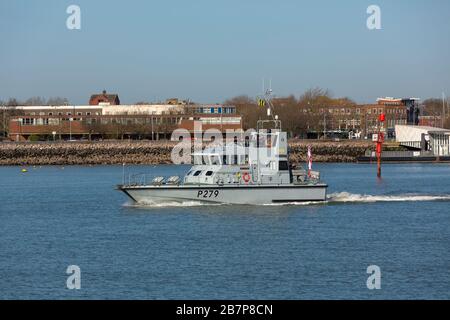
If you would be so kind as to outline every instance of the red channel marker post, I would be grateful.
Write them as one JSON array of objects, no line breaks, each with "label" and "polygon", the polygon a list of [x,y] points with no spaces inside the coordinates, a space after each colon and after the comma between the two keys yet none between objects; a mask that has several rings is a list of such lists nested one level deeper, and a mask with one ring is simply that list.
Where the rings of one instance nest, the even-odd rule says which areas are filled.
[{"label": "red channel marker post", "polygon": [[376,142],[377,143],[376,147],[377,165],[377,177],[381,179],[381,161],[382,149],[384,141],[384,133],[380,131],[382,127],[385,120],[385,115],[384,113],[379,115],[379,120],[380,124],[378,127],[378,134]]}]

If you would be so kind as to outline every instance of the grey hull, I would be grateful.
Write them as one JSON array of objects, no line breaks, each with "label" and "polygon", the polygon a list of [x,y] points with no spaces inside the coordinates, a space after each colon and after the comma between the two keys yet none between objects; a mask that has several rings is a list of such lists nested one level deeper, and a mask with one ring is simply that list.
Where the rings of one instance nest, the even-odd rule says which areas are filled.
[{"label": "grey hull", "polygon": [[216,203],[239,204],[253,204],[251,205],[278,203],[301,202],[307,202],[326,201],[327,184],[316,184],[314,185],[308,185],[266,186],[262,185],[254,186],[214,186],[208,185],[188,186],[184,185],[180,186],[119,186],[118,189],[124,192],[137,203],[170,202],[174,201],[179,202],[196,201]]}]

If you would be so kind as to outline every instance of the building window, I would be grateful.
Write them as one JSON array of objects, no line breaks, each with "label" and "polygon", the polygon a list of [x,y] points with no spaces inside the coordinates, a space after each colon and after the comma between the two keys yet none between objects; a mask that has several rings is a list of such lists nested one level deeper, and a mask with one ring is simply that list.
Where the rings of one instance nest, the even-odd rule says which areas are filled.
[{"label": "building window", "polygon": [[60,121],[59,123],[59,119],[51,118],[49,119],[48,120],[48,124],[53,125],[59,125]]},{"label": "building window", "polygon": [[286,161],[279,161],[279,169],[280,171],[284,171],[289,170],[288,162]]},{"label": "building window", "polygon": [[34,119],[32,118],[23,118],[22,121],[22,125],[34,125]]}]

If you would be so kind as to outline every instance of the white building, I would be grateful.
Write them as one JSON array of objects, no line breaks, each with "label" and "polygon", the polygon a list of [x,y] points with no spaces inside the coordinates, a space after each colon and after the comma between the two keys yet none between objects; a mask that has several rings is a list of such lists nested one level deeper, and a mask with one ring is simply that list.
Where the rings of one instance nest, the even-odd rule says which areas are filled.
[{"label": "white building", "polygon": [[396,125],[395,128],[396,136],[396,140],[400,145],[425,151],[431,151],[436,156],[450,156],[450,130],[440,128],[424,126]]},{"label": "white building", "polygon": [[146,105],[111,105],[102,108],[102,114],[105,115],[154,115],[177,114],[183,114],[185,110],[185,106],[181,105],[159,104],[150,104]]}]

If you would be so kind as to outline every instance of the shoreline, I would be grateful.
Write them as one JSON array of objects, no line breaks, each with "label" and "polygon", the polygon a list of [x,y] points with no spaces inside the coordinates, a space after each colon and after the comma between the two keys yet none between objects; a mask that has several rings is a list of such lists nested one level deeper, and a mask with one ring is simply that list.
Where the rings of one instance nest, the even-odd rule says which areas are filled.
[{"label": "shoreline", "polygon": [[[101,141],[87,142],[71,142],[27,143],[7,142],[0,143],[0,166],[31,166],[54,165],[120,165],[124,163],[128,165],[149,165],[172,164],[170,157],[172,149],[177,143],[169,141]],[[323,163],[356,163],[358,157],[363,156],[366,150],[373,147],[373,143],[368,141],[360,141],[348,140],[337,142],[333,141],[289,140],[290,158],[291,162],[306,162],[307,147],[311,146],[314,162]]]}]

